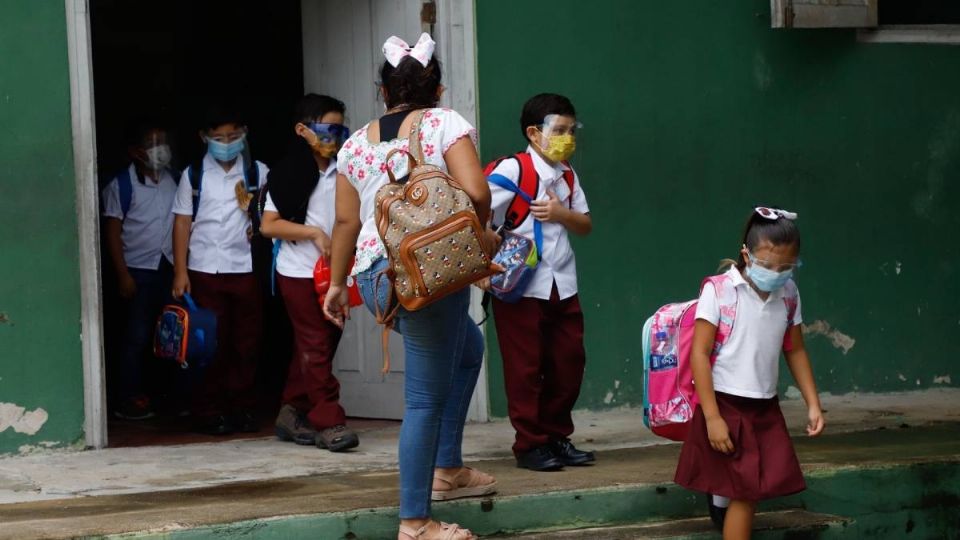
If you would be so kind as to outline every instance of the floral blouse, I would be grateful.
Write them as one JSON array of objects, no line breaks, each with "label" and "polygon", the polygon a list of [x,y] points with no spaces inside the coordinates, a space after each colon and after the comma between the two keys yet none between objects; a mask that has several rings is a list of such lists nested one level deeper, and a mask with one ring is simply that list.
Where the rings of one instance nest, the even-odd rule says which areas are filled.
[{"label": "floral blouse", "polygon": [[[373,263],[387,256],[379,235],[375,221],[375,196],[380,187],[389,182],[387,167],[391,168],[396,178],[401,178],[408,173],[408,161],[405,154],[394,155],[388,165],[384,158],[393,149],[409,149],[409,143],[406,136],[374,144],[367,139],[369,123],[352,134],[337,155],[338,172],[344,175],[359,194],[362,226],[357,243],[356,263],[350,274],[356,274],[367,270]],[[436,108],[425,111],[420,135],[421,145],[426,162],[446,170],[446,165],[443,157],[452,145],[464,137],[469,136],[473,144],[477,144],[477,130],[457,112],[444,108]]]}]

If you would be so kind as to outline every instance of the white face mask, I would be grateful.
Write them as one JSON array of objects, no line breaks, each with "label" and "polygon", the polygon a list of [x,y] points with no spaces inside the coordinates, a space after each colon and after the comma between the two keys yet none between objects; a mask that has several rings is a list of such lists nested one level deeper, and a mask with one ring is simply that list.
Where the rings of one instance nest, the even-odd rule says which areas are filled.
[{"label": "white face mask", "polygon": [[170,164],[172,157],[170,146],[166,144],[161,144],[145,150],[146,156],[147,157],[146,162],[147,166],[154,170],[162,170]]}]

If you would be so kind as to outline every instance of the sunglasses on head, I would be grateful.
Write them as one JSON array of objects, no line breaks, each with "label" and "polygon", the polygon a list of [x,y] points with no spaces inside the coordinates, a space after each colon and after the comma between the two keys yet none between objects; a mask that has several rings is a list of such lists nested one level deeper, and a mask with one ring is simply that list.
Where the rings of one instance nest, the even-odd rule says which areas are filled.
[{"label": "sunglasses on head", "polygon": [[797,219],[798,215],[796,213],[780,209],[759,206],[754,208],[754,211],[763,218],[774,221],[781,218],[787,219],[792,221]]}]

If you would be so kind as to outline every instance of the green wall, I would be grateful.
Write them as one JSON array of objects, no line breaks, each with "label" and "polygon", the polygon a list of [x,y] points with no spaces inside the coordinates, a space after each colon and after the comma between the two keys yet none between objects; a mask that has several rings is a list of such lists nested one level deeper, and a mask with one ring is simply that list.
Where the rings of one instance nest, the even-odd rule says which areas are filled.
[{"label": "green wall", "polygon": [[[714,271],[720,258],[736,256],[743,221],[755,203],[777,204],[799,212],[805,264],[799,275],[804,321],[833,334],[839,346],[846,336],[856,341],[846,354],[822,334],[807,334],[819,388],[829,393],[894,391],[960,383],[955,356],[945,344],[960,331],[958,274],[960,247],[960,46],[859,44],[853,30],[771,30],[768,0],[662,2],[630,0],[527,2],[484,0],[476,2],[478,33],[479,117],[484,160],[524,148],[517,122],[523,101],[537,92],[552,91],[570,96],[583,123],[574,164],[582,178],[596,228],[591,236],[574,240],[586,323],[587,373],[578,407],[601,408],[641,402],[640,330],[645,319],[661,304],[695,297],[701,279]],[[494,415],[506,415],[500,358],[491,337],[491,390]],[[783,369],[781,390],[793,382]]]},{"label": "green wall", "polygon": [[[69,80],[64,1],[51,0],[0,0],[0,161],[0,184],[4,198],[0,223],[0,318],[0,453],[15,452],[22,447],[57,446],[74,443],[83,437],[83,399],[76,199],[73,169]],[[40,427],[33,436],[15,431],[15,426],[28,431]],[[16,407],[23,407],[28,419],[20,419]],[[48,420],[40,422],[45,411]]]}]

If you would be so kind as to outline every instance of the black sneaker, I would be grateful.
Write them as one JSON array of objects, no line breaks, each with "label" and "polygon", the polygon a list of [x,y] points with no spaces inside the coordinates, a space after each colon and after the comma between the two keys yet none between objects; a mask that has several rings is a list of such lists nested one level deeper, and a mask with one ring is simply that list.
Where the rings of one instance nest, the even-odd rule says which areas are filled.
[{"label": "black sneaker", "polygon": [[149,398],[145,396],[138,396],[123,401],[113,412],[114,416],[121,419],[130,420],[144,420],[156,416],[151,406]]},{"label": "black sneaker", "polygon": [[297,410],[289,404],[285,404],[280,410],[275,422],[275,431],[276,435],[280,440],[291,441],[300,445],[314,445],[317,437],[318,433],[305,417],[303,413]]},{"label": "black sneaker", "polygon": [[708,493],[707,496],[707,502],[710,518],[716,529],[723,532],[725,517],[728,508],[717,506],[713,504],[713,495]]},{"label": "black sneaker", "polygon": [[568,438],[563,440],[552,442],[553,453],[567,466],[579,466],[589,464],[595,462],[595,456],[593,452],[577,450]]},{"label": "black sneaker", "polygon": [[234,425],[223,415],[218,415],[214,416],[209,416],[200,418],[195,428],[196,431],[203,434],[220,436],[225,435],[229,435],[235,431]]},{"label": "black sneaker", "polygon": [[235,431],[245,433],[258,433],[260,430],[260,426],[258,421],[253,413],[248,411],[244,411],[235,414],[229,419]]},{"label": "black sneaker", "polygon": [[332,452],[338,452],[347,450],[359,446],[359,438],[355,432],[345,425],[339,425],[320,430],[314,442],[318,448],[327,449]]},{"label": "black sneaker", "polygon": [[516,456],[518,468],[525,468],[534,471],[553,471],[563,469],[564,463],[554,452],[550,445],[542,446]]}]

